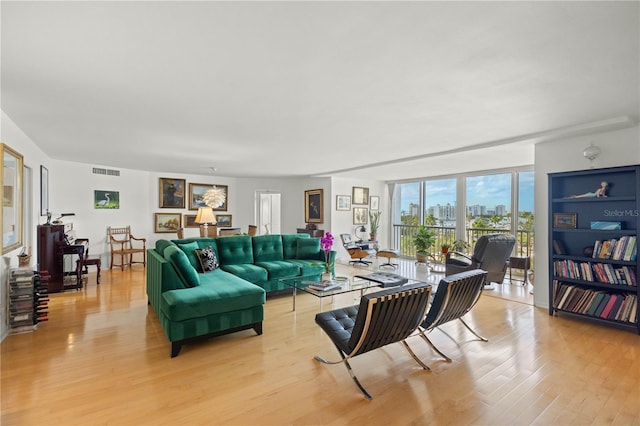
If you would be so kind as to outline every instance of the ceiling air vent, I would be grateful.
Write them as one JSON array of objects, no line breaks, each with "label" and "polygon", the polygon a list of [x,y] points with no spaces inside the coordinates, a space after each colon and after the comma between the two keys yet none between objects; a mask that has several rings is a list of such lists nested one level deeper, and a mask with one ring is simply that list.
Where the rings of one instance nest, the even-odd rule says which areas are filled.
[{"label": "ceiling air vent", "polygon": [[120,171],[118,170],[114,170],[102,168],[98,168],[94,167],[92,170],[93,174],[105,175],[112,176],[120,176]]}]

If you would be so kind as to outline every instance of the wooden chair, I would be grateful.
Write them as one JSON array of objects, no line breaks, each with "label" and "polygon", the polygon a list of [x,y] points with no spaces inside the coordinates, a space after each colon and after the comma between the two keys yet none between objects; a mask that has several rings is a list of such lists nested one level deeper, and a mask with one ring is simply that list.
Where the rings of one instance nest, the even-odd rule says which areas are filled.
[{"label": "wooden chair", "polygon": [[253,236],[257,235],[257,226],[255,225],[248,225],[248,235]]},{"label": "wooden chair", "polygon": [[207,230],[205,233],[205,229],[203,225],[200,225],[199,232],[200,230],[200,237],[216,238],[218,235],[217,225],[209,225],[207,226]]},{"label": "wooden chair", "polygon": [[184,228],[180,227],[181,228],[177,228],[176,233],[177,231],[177,238],[179,239],[183,239],[184,237]]},{"label": "wooden chair", "polygon": [[440,355],[448,362],[452,360],[439,350],[431,341],[426,334],[437,327],[446,323],[457,319],[472,333],[479,339],[486,342],[487,339],[479,335],[464,322],[461,317],[470,311],[475,305],[481,296],[488,272],[477,268],[476,270],[468,271],[445,277],[439,283],[430,308],[424,320],[418,330],[420,336]]},{"label": "wooden chair", "polygon": [[334,364],[343,363],[357,386],[367,399],[372,398],[359,381],[353,372],[348,360],[353,357],[396,342],[401,342],[417,363],[425,369],[429,370],[428,366],[421,361],[410,348],[405,341],[418,327],[424,319],[431,292],[431,286],[425,282],[386,289],[376,293],[367,294],[362,297],[359,305],[317,314],[315,318],[316,323],[324,330],[336,347],[342,359],[337,361],[328,361],[316,355],[315,359],[326,364]]},{"label": "wooden chair", "polygon": [[219,230],[219,236],[239,235],[241,232],[240,228],[223,228]]},{"label": "wooden chair", "polygon": [[[125,265],[130,266],[134,263],[141,263],[146,267],[146,238],[137,238],[132,235],[129,226],[124,227],[108,227],[108,235],[110,246],[111,256],[110,265],[110,269],[112,269],[114,265],[114,257],[119,256],[121,270],[123,270]],[[143,261],[134,261],[134,254],[142,254]]]}]

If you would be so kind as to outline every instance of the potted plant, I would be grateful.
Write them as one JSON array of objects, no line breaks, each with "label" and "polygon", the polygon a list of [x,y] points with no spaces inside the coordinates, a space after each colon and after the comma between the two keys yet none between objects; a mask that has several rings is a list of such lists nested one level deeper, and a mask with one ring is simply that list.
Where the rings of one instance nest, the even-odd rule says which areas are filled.
[{"label": "potted plant", "polygon": [[417,233],[413,237],[413,241],[416,251],[416,255],[417,261],[422,263],[426,263],[427,258],[428,254],[428,250],[435,242],[435,232],[427,229],[424,225],[421,225]]},{"label": "potted plant", "polygon": [[445,243],[444,242],[441,246],[441,250],[442,254],[447,254],[449,252],[450,246],[449,244]]},{"label": "potted plant", "polygon": [[456,240],[452,245],[452,247],[453,251],[462,252],[462,253],[466,253],[470,247],[469,243],[468,243],[464,240]]},{"label": "potted plant", "polygon": [[370,231],[370,239],[372,240],[376,240],[377,234],[377,232],[379,228],[381,213],[383,212],[380,211],[369,211]]}]

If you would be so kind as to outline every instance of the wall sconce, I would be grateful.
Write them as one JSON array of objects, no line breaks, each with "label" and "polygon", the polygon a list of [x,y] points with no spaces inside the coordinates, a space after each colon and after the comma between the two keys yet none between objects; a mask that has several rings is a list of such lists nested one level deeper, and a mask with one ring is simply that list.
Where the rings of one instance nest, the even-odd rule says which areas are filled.
[{"label": "wall sconce", "polygon": [[597,146],[595,146],[591,141],[590,145],[583,150],[583,156],[589,160],[590,160],[591,164],[590,168],[594,168],[594,161],[601,153],[601,149]]}]

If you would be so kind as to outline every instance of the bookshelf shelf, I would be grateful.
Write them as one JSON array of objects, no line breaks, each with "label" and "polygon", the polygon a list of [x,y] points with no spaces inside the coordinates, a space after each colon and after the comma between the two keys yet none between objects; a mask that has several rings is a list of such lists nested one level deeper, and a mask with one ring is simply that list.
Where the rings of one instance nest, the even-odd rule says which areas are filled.
[{"label": "bookshelf shelf", "polygon": [[[640,228],[640,166],[636,165],[549,174],[549,301],[549,315],[561,313],[580,318],[588,318],[604,324],[608,323],[632,328],[640,335],[640,325],[638,319],[638,300],[640,293],[637,283],[639,272],[637,257],[637,235]],[[580,194],[593,194],[603,181],[608,183],[606,197],[585,196],[580,198],[568,198]],[[620,229],[591,229],[592,222],[614,222]]]}]

